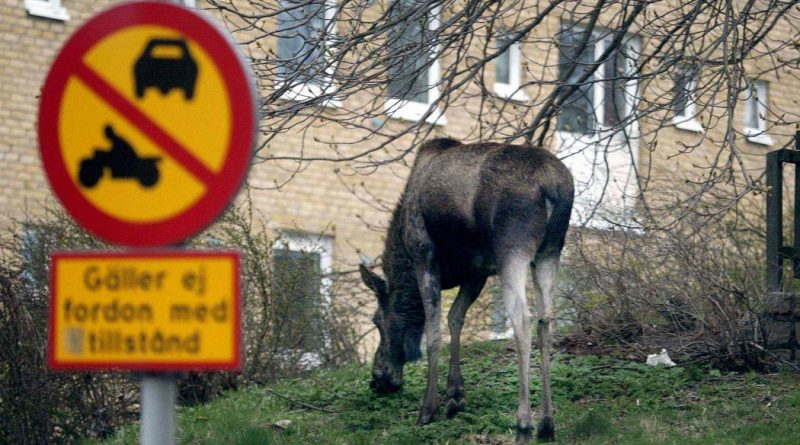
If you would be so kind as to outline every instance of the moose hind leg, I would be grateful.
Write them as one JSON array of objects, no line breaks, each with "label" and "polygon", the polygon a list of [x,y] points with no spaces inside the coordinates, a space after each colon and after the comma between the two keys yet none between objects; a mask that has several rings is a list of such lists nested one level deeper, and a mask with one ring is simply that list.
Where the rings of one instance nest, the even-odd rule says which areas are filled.
[{"label": "moose hind leg", "polygon": [[465,409],[466,404],[464,394],[463,380],[460,368],[460,337],[467,311],[479,295],[486,281],[486,276],[479,276],[472,281],[462,285],[455,300],[452,305],[448,315],[448,326],[451,335],[450,358],[450,366],[448,378],[447,403],[447,417],[451,418]]},{"label": "moose hind leg", "polygon": [[525,287],[529,264],[531,259],[529,255],[520,252],[509,256],[500,268],[500,276],[503,300],[514,332],[518,354],[519,403],[517,414],[517,428],[516,441],[517,445],[530,443],[533,429],[531,417],[530,396],[530,378],[529,373],[531,345],[531,318],[525,292]]},{"label": "moose hind leg", "polygon": [[559,254],[550,254],[537,257],[535,263],[531,268],[537,299],[536,303],[538,316],[537,329],[537,334],[541,357],[541,396],[539,408],[539,423],[537,431],[537,441],[542,442],[553,442],[555,438],[554,412],[552,404],[550,378],[551,356],[551,345],[555,324],[552,307],[553,303],[553,292],[557,276],[559,263]]}]

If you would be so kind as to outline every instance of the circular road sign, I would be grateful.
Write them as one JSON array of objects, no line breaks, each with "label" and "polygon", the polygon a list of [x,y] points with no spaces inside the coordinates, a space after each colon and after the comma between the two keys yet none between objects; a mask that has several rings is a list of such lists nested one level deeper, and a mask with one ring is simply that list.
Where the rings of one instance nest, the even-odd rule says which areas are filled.
[{"label": "circular road sign", "polygon": [[189,238],[214,221],[238,191],[250,164],[256,128],[255,94],[249,71],[234,44],[215,25],[188,9],[165,2],[135,2],[117,6],[100,13],[75,32],[58,55],[44,84],[39,112],[39,144],[44,167],[54,193],[79,224],[106,241],[127,246],[154,246],[174,244]]}]

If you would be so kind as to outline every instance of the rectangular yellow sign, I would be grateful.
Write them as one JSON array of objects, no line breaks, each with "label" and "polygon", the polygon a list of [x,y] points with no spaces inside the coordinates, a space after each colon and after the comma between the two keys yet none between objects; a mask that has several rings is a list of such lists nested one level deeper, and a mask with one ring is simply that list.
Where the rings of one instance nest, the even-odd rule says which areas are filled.
[{"label": "rectangular yellow sign", "polygon": [[93,370],[104,369],[170,371],[191,370],[239,370],[241,366],[241,352],[239,280],[240,259],[237,251],[161,251],[144,253],[66,252],[53,254],[51,264],[51,289],[48,362],[51,369],[64,370]]}]

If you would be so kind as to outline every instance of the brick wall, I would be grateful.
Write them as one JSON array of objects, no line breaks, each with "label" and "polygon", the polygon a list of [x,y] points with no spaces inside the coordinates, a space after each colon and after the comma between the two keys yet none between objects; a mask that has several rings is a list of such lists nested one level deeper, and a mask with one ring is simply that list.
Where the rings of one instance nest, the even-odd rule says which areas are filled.
[{"label": "brick wall", "polygon": [[781,359],[796,362],[800,359],[797,355],[797,350],[800,343],[800,305],[796,294],[775,292],[767,295],[764,306],[764,327],[767,336],[766,343],[769,350],[778,355]]},{"label": "brick wall", "polygon": [[39,93],[49,67],[57,51],[78,25],[110,2],[106,0],[100,1],[63,1],[71,18],[67,22],[28,15],[24,0],[4,0],[0,5],[0,191],[0,225],[7,225],[11,218],[21,218],[26,211],[39,212],[45,201],[51,198],[39,159],[36,127]]},{"label": "brick wall", "polygon": [[[51,196],[43,176],[36,145],[36,115],[39,90],[56,51],[79,24],[111,2],[63,1],[71,18],[66,22],[27,15],[23,0],[0,3],[0,125],[0,186],[4,191],[0,196],[0,223],[4,224],[25,210],[35,211]],[[383,168],[368,176],[354,175],[329,162],[300,166],[302,171],[294,172],[299,166],[285,162],[255,165],[248,180],[254,188],[252,195],[274,228],[290,228],[336,235],[337,256],[353,259],[356,247],[374,256],[381,250],[380,234],[365,229],[360,219],[376,225],[386,225],[388,212],[375,210],[373,203],[363,203],[350,190],[368,191],[389,207],[402,189],[406,166],[399,164]],[[696,178],[699,174],[692,164],[701,163],[712,153],[701,147],[688,154],[667,162],[667,157],[683,148],[680,142],[691,143],[700,137],[694,133],[668,127],[659,133],[658,150],[651,155],[645,140],[639,147],[642,164],[651,163],[652,193],[657,195],[659,187],[668,190],[667,184]],[[306,153],[326,154],[327,145],[314,138],[355,139],[360,135],[332,124],[315,127],[306,133],[288,133],[276,137],[270,144],[284,152],[296,152],[301,146]],[[446,113],[448,123],[435,129],[434,134],[473,139],[476,128],[477,98],[450,107]],[[741,142],[737,145],[753,177],[761,172],[764,154],[774,147],[780,146],[790,138],[794,128],[778,128],[773,134],[776,140],[772,147]],[[765,76],[770,82],[770,108],[779,111],[797,111],[791,93],[798,82],[790,77]],[[558,17],[552,16],[536,30],[538,38],[557,32],[560,22]],[[720,128],[712,128],[708,135],[717,141],[723,138]],[[780,34],[791,35],[786,26],[780,23],[774,37],[780,39]],[[536,44],[527,44],[522,51],[528,54],[538,51]],[[523,81],[533,76],[551,77],[556,73],[532,72]],[[477,96],[479,92],[474,85],[469,85],[467,95]],[[653,118],[641,121],[645,133]],[[403,127],[403,122],[390,122],[388,126]],[[284,184],[291,177],[292,181],[275,190],[275,184]],[[352,149],[366,148],[370,144],[359,144]],[[441,65],[446,66],[451,61],[443,60]],[[493,70],[487,70],[488,77],[493,76]],[[348,99],[358,103],[359,97]],[[742,122],[740,114],[735,121]]]}]

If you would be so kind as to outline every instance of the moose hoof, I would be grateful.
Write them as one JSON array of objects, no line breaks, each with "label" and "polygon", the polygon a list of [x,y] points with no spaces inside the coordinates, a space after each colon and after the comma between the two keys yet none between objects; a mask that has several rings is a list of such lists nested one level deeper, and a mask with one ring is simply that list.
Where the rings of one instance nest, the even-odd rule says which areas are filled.
[{"label": "moose hoof", "polygon": [[446,407],[447,412],[446,413],[447,417],[451,419],[460,412],[464,411],[466,407],[466,403],[464,397],[459,397],[457,398],[452,398],[448,400]]},{"label": "moose hoof", "polygon": [[552,417],[544,417],[539,423],[537,431],[537,441],[541,443],[547,443],[555,441],[555,429],[554,422]]},{"label": "moose hoof", "polygon": [[518,424],[516,431],[517,431],[516,436],[515,445],[530,445],[531,441],[533,429],[532,425],[522,426]]},{"label": "moose hoof", "polygon": [[421,425],[420,426],[429,424],[438,420],[438,414],[437,409],[427,413],[424,409],[420,414],[417,420],[417,425]]}]

